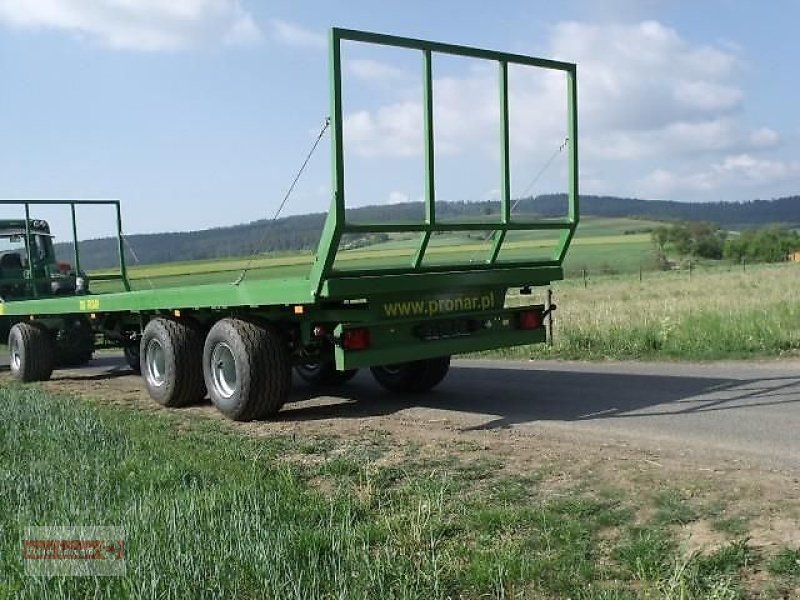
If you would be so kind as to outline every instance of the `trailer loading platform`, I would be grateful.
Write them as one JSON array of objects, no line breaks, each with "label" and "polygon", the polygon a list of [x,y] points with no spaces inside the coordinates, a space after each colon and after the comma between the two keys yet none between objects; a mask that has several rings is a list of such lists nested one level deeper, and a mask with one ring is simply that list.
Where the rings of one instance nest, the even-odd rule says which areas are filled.
[{"label": "trailer loading platform", "polygon": [[[141,370],[149,395],[165,406],[181,406],[208,396],[223,413],[236,420],[271,417],[280,409],[288,394],[293,366],[304,379],[323,385],[343,383],[360,367],[370,367],[379,384],[398,392],[426,391],[446,376],[450,355],[545,341],[545,308],[541,303],[512,309],[504,305],[508,289],[530,294],[532,289],[562,278],[562,263],[579,221],[576,68],[573,64],[518,55],[350,30],[332,29],[330,35],[331,117],[333,198],[309,275],[284,278],[249,279],[245,270],[234,282],[131,291],[125,260],[120,204],[109,200],[117,215],[119,270],[111,276],[120,282],[123,292],[48,295],[42,285],[52,275],[34,270],[32,251],[34,232],[27,226],[28,267],[24,279],[26,292],[0,302],[0,316],[8,325],[12,374],[22,381],[47,380],[70,345],[91,342],[123,348],[133,367]],[[424,98],[425,214],[421,222],[353,223],[346,219],[341,45],[346,41],[407,49],[421,53]],[[500,118],[500,215],[490,222],[441,222],[436,215],[433,88],[433,56],[440,53],[494,62],[498,70]],[[528,220],[512,214],[508,76],[510,64],[559,71],[566,76],[568,179],[568,213],[564,219]],[[411,259],[402,265],[342,260],[342,240],[348,234],[414,234],[418,240]],[[475,232],[491,230],[487,252],[478,260],[461,260],[456,253],[429,260],[432,237],[443,232]],[[558,231],[558,241],[550,258],[534,260],[502,252],[509,233],[521,231]],[[94,204],[90,201],[3,201],[24,207],[26,224],[31,222],[31,211],[41,204],[64,204],[71,207],[75,268],[81,272],[75,207]]]}]

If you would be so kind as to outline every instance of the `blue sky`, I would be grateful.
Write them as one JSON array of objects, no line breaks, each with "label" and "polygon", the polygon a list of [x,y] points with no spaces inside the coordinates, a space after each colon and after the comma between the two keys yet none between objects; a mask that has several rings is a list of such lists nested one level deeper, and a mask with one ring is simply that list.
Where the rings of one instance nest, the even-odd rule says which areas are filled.
[{"label": "blue sky", "polygon": [[[561,2],[408,1],[403,2],[204,0],[0,0],[0,197],[109,197],[122,199],[128,233],[205,228],[255,220],[272,215],[328,112],[326,30],[335,25],[577,61],[579,70],[582,192],[691,201],[742,200],[800,193],[800,111],[796,110],[799,5],[794,1],[568,0]],[[352,206],[420,199],[423,188],[418,55],[351,45],[345,50],[348,201]],[[442,59],[434,63],[439,199],[496,199],[498,185],[496,75],[493,65]],[[566,186],[564,156],[557,151],[564,137],[564,81],[528,71],[512,75],[512,191],[516,194],[562,191]],[[285,214],[327,210],[330,196],[330,153],[326,139],[287,206]],[[110,215],[83,215],[82,237],[109,233]],[[535,177],[555,152],[556,159],[540,178]]]}]

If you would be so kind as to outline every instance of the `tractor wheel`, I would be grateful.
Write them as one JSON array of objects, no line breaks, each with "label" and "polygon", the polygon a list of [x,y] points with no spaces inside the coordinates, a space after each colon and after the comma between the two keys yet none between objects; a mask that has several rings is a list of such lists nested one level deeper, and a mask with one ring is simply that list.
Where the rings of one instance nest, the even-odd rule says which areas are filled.
[{"label": "tractor wheel", "polygon": [[124,347],[123,352],[126,362],[136,375],[141,373],[140,354],[140,347],[138,344]]},{"label": "tractor wheel", "polygon": [[166,407],[179,407],[198,402],[205,397],[205,389],[202,374],[202,335],[199,328],[189,321],[160,317],[152,320],[145,327],[140,344],[140,369],[149,395],[157,402]]},{"label": "tractor wheel", "polygon": [[81,317],[74,321],[65,323],[64,327],[56,341],[56,364],[60,367],[78,367],[86,365],[92,358],[94,351],[94,332],[88,319]]},{"label": "tractor wheel", "polygon": [[288,348],[277,332],[272,328],[237,319],[227,318],[219,321],[212,327],[206,339],[203,357],[203,371],[210,399],[222,413],[233,420],[245,421],[275,416],[286,400],[291,386],[291,371]]},{"label": "tractor wheel", "polygon": [[385,366],[372,367],[371,372],[379,384],[391,391],[401,393],[421,393],[432,389],[442,381],[448,373],[450,362],[450,356]]},{"label": "tractor wheel", "polygon": [[294,367],[296,372],[300,378],[312,385],[322,387],[333,387],[344,384],[352,379],[357,373],[358,369],[353,369],[342,371],[337,370],[334,363],[330,361],[299,364]]},{"label": "tractor wheel", "polygon": [[20,322],[11,327],[8,339],[8,344],[10,356],[10,368],[12,376],[18,380],[23,382],[44,381],[49,379],[53,371],[55,360],[55,351],[52,337],[45,327],[34,322]]}]

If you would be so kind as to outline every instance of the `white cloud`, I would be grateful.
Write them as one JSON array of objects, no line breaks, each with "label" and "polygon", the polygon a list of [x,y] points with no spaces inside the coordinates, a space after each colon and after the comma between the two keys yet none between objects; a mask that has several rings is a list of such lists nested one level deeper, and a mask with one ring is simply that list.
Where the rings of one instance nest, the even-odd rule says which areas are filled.
[{"label": "white cloud", "polygon": [[777,145],[780,140],[779,134],[770,128],[763,127],[751,132],[750,139],[751,144],[755,147],[769,147]]},{"label": "white cloud", "polygon": [[389,195],[388,199],[388,203],[393,204],[404,203],[409,202],[409,197],[407,194],[397,191],[392,191]]},{"label": "white cloud", "polygon": [[359,155],[372,157],[389,156],[402,157],[417,156],[422,150],[422,106],[414,101],[388,105],[379,109],[373,113],[368,111],[358,111],[347,116],[344,121],[344,134],[347,145]]},{"label": "white cloud", "polygon": [[752,131],[737,119],[730,117],[721,117],[707,120],[689,121],[677,121],[660,128],[639,130],[596,131],[589,135],[584,136],[582,147],[584,154],[594,159],[621,160],[661,159],[679,156],[695,157],[699,154],[759,149],[777,145],[781,137],[775,132],[767,127]]},{"label": "white cloud", "polygon": [[743,96],[742,91],[736,87],[704,81],[679,81],[675,83],[674,97],[677,103],[689,109],[696,109],[702,111],[726,111],[737,108],[741,103]]},{"label": "white cloud", "polygon": [[734,189],[744,186],[756,187],[791,180],[800,180],[800,162],[760,159],[748,154],[726,156],[722,161],[712,164],[705,170],[679,171],[663,169],[656,169],[641,182],[642,188],[652,195],[662,197],[684,192],[707,192],[726,189]]},{"label": "white cloud", "polygon": [[735,54],[720,48],[694,45],[682,39],[675,30],[652,21],[631,25],[599,25],[570,22],[555,26],[551,43],[551,51],[555,56],[578,63],[582,120],[592,129],[624,131],[657,130],[678,122],[716,119],[734,112],[740,108],[744,94],[734,81],[741,61]]},{"label": "white cloud", "polygon": [[324,34],[304,28],[296,24],[274,18],[270,23],[270,27],[273,38],[279,42],[289,46],[300,47],[307,47],[321,49],[326,47],[327,42]]},{"label": "white cloud", "polygon": [[26,29],[50,29],[63,30],[114,49],[148,51],[181,50],[208,43],[242,44],[257,41],[261,38],[261,32],[250,14],[243,9],[237,0],[129,0],[0,0],[0,22],[12,27]]},{"label": "white cloud", "polygon": [[391,81],[401,79],[406,75],[403,70],[379,61],[368,59],[353,59],[347,62],[348,71],[359,79],[367,81]]},{"label": "white cloud", "polygon": [[[545,54],[578,63],[582,156],[594,160],[659,159],[681,154],[748,152],[777,144],[780,136],[769,128],[750,129],[740,115],[745,96],[737,81],[741,61],[731,48],[693,44],[683,39],[676,31],[652,20],[632,25],[601,25],[571,22],[555,26]],[[437,152],[452,154],[475,144],[496,145],[499,110],[495,74],[492,69],[471,69],[460,77],[435,78],[434,93]],[[564,139],[565,87],[563,74],[521,69],[511,72],[512,145],[518,149],[548,154]],[[414,99],[348,114],[348,143],[361,156],[408,156],[422,153],[421,101]],[[393,67],[369,61],[350,68],[363,79],[401,78]],[[406,90],[401,97],[415,98]]]}]

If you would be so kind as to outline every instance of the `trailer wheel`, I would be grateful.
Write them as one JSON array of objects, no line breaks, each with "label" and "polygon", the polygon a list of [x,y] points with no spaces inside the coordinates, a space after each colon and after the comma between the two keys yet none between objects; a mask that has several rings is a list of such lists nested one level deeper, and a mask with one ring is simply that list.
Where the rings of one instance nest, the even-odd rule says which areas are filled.
[{"label": "trailer wheel", "polygon": [[149,395],[157,402],[166,407],[180,407],[202,400],[206,394],[202,374],[202,336],[199,327],[188,321],[160,317],[151,320],[145,327],[140,344],[140,369]]},{"label": "trailer wheel", "polygon": [[60,332],[61,339],[56,340],[56,362],[59,367],[78,367],[86,365],[92,358],[94,351],[94,334],[91,324],[84,316],[69,323],[65,323],[64,329]]},{"label": "trailer wheel", "polygon": [[310,384],[322,387],[331,387],[341,385],[351,380],[357,373],[358,369],[353,369],[342,371],[337,370],[333,361],[324,361],[322,362],[314,362],[295,365],[295,370],[299,377]]},{"label": "trailer wheel", "polygon": [[383,366],[371,367],[371,372],[379,384],[390,391],[402,393],[420,393],[430,390],[440,383],[448,373],[450,362],[450,356]]},{"label": "trailer wheel", "polygon": [[140,351],[140,347],[138,344],[124,347],[123,352],[126,361],[130,368],[137,374],[141,374]]},{"label": "trailer wheel", "polygon": [[53,371],[55,360],[55,351],[53,341],[49,333],[45,327],[34,322],[20,322],[11,327],[8,340],[10,359],[10,369],[13,377],[23,382],[44,381],[49,379]]},{"label": "trailer wheel", "polygon": [[229,418],[239,421],[247,421],[275,416],[286,400],[291,386],[291,370],[287,346],[274,329],[238,319],[227,318],[219,321],[212,327],[206,339],[203,358],[203,371],[210,398],[217,408]]}]

